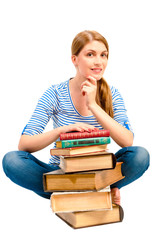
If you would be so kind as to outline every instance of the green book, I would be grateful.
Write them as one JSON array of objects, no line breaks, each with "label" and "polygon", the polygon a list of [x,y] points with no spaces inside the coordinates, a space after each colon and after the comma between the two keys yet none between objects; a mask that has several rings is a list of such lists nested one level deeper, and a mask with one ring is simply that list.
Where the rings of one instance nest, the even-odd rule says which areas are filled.
[{"label": "green book", "polygon": [[56,143],[56,147],[59,148],[65,148],[80,147],[85,146],[96,145],[109,144],[111,141],[110,137],[94,137],[96,138],[92,138],[78,139],[67,140],[57,141]]}]

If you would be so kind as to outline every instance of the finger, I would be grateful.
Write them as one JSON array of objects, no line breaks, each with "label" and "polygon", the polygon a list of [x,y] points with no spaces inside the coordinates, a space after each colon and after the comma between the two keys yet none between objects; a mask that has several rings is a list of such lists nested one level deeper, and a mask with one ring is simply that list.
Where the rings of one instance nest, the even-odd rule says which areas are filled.
[{"label": "finger", "polygon": [[84,89],[84,87],[81,91],[83,96],[85,96],[86,92]]},{"label": "finger", "polygon": [[86,123],[80,122],[79,122],[74,123],[81,126],[90,127],[88,128],[93,128],[93,129],[97,127],[94,126]]},{"label": "finger", "polygon": [[87,91],[91,88],[87,86],[83,86],[81,90],[83,96],[86,96],[84,95],[89,92]]},{"label": "finger", "polygon": [[81,129],[81,130],[88,131],[89,132],[98,130],[99,129],[91,125],[82,123],[77,123]]},{"label": "finger", "polygon": [[81,85],[81,89],[85,86],[91,87],[92,85],[92,83],[88,80],[84,81]]},{"label": "finger", "polygon": [[87,78],[92,84],[97,85],[97,81],[94,77],[90,76],[87,77]]}]

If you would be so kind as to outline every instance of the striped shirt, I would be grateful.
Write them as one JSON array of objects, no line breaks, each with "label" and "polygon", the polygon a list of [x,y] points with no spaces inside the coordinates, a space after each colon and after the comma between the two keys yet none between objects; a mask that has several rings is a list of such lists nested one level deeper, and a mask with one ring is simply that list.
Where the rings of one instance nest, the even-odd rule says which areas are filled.
[{"label": "striped shirt", "polygon": [[[66,81],[59,84],[53,85],[47,89],[39,100],[37,105],[28,123],[25,127],[22,134],[29,135],[33,135],[42,133],[50,119],[54,120],[53,121],[53,128],[57,128],[61,126],[66,125],[73,124],[77,122],[81,122],[89,124],[94,126],[100,129],[103,129],[96,119],[93,115],[89,116],[82,116],[76,109],[73,104],[70,93],[69,88],[69,80]],[[128,129],[132,131],[131,125],[127,116],[125,107],[123,99],[121,95],[117,89],[113,87],[110,87],[112,95],[114,118],[117,122]],[[49,163],[52,164],[59,164],[60,161],[58,156],[51,156]],[[53,147],[55,149],[55,142]]]}]

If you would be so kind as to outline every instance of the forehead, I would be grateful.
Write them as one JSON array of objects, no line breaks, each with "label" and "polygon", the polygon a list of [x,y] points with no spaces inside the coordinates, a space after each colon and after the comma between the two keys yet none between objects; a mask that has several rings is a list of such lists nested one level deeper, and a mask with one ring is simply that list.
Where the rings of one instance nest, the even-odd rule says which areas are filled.
[{"label": "forehead", "polygon": [[82,51],[86,51],[90,50],[104,52],[102,51],[107,51],[107,49],[104,43],[103,42],[94,40],[95,41],[92,41],[85,45],[83,49],[82,50]]}]

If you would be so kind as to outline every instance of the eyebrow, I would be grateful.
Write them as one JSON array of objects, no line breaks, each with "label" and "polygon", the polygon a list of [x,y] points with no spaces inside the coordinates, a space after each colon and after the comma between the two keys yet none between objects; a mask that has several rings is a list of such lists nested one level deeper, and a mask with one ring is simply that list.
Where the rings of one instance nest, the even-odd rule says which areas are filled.
[{"label": "eyebrow", "polygon": [[[93,52],[97,52],[95,50],[91,49],[87,49],[86,52],[92,51]],[[105,52],[108,53],[108,51],[107,50],[105,50],[101,52]]]}]

